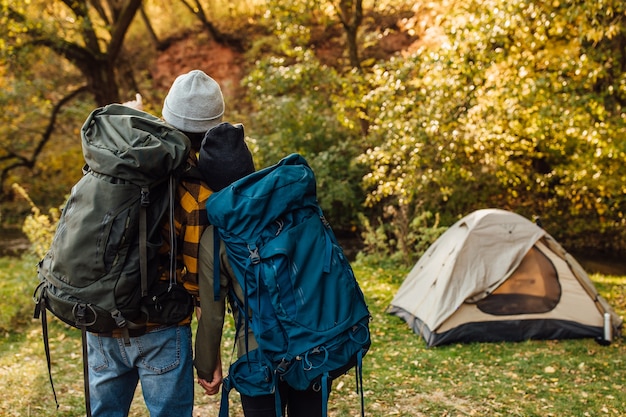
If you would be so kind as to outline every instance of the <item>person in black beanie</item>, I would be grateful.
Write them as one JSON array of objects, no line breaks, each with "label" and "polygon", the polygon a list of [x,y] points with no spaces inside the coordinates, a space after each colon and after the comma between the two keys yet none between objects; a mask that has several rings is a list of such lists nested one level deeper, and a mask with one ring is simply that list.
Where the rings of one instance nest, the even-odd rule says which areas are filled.
[{"label": "person in black beanie", "polygon": [[[239,299],[239,303],[243,305],[243,292],[228,259],[224,242],[220,243],[219,253],[220,283],[220,300],[214,300],[214,227],[209,225],[200,238],[199,273],[199,289],[201,310],[196,335],[194,364],[198,377],[198,382],[209,396],[218,393],[223,380],[221,356],[221,344],[226,305],[226,298],[232,294]],[[245,142],[243,126],[223,123],[207,131],[200,150],[198,167],[205,181],[214,192],[218,192],[232,183],[254,172],[253,158]],[[312,388],[302,391],[295,390],[282,381],[278,386],[282,409],[287,411],[289,417],[320,417],[322,413],[322,391]],[[245,417],[264,417],[276,415],[276,399],[273,394],[253,397],[240,394],[242,407]],[[238,330],[236,344],[239,356],[245,355],[247,349],[251,351],[259,347],[250,329],[247,333]],[[238,308],[231,307],[235,322],[239,323]]]},{"label": "person in black beanie", "polygon": [[[209,225],[201,236],[198,262],[200,310],[196,335],[194,364],[198,377],[198,382],[208,395],[218,394],[223,379],[221,359],[220,355],[222,331],[224,320],[227,288],[232,284],[242,294],[227,257],[224,244],[220,248],[221,283],[223,292],[220,301],[214,301],[213,288],[213,266],[214,254],[213,227]],[[213,192],[218,192],[235,181],[255,171],[252,155],[245,142],[244,131],[242,124],[234,125],[225,122],[209,130],[204,137],[199,153],[198,168],[206,183]],[[256,347],[256,341],[252,341]]]}]

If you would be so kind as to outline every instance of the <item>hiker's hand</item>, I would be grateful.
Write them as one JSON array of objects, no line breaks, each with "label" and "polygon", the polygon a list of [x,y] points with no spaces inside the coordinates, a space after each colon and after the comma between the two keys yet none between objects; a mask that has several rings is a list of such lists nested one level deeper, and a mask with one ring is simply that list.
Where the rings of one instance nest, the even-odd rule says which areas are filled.
[{"label": "hiker's hand", "polygon": [[198,382],[200,386],[204,389],[207,395],[214,395],[218,393],[221,385],[223,381],[223,375],[221,363],[221,359],[220,359],[213,373],[211,382],[201,378],[198,378]]},{"label": "hiker's hand", "polygon": [[[198,381],[199,385],[204,389],[206,394],[209,395],[214,395],[218,393],[219,391],[220,385],[222,384],[222,380],[221,374],[220,376],[219,378],[214,377],[212,381],[207,381],[203,379],[199,378]],[[220,369],[220,374],[222,373]]]},{"label": "hiker's hand", "polygon": [[138,92],[136,95],[136,99],[131,101],[129,101],[122,103],[125,106],[133,108],[139,110],[143,110],[143,106],[142,97]]}]

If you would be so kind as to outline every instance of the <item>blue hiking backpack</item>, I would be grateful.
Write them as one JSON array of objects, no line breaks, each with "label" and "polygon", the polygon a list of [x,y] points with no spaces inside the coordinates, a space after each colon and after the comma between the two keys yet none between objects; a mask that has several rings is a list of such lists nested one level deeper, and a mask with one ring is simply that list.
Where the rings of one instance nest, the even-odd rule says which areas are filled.
[{"label": "blue hiking backpack", "polygon": [[[314,173],[301,155],[293,154],[284,158],[277,164],[248,175],[209,197],[206,205],[209,222],[214,225],[217,249],[220,237],[225,243],[229,260],[244,294],[243,305],[238,305],[246,332],[251,328],[259,347],[247,353],[231,365],[222,389],[221,417],[228,417],[228,393],[233,388],[249,397],[275,393],[277,417],[282,415],[276,384],[280,378],[297,390],[304,390],[315,384],[322,390],[323,412],[327,415],[328,382],[356,367],[357,390],[361,390],[361,406],[363,416],[362,359],[371,345],[369,328],[370,312],[349,263],[317,201]],[[215,294],[219,298],[219,266],[215,263]]]}]

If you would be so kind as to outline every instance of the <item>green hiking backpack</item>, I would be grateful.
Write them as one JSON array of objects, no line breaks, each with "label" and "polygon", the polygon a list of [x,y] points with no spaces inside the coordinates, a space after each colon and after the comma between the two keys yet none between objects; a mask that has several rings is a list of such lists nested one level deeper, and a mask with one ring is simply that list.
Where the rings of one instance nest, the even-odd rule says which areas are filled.
[{"label": "green hiking backpack", "polygon": [[[81,134],[85,162],[84,175],[73,187],[61,215],[51,247],[38,265],[39,284],[35,291],[35,318],[41,316],[47,358],[50,362],[47,338],[46,310],[64,322],[81,330],[101,333],[121,329],[128,343],[128,329],[144,328],[146,323],[174,324],[188,316],[192,308],[191,296],[180,286],[176,285],[174,235],[170,236],[169,271],[169,282],[160,280],[159,251],[163,243],[162,229],[168,218],[172,221],[175,186],[185,167],[191,145],[187,136],[150,114],[118,104],[112,104],[92,111],[82,127]],[[87,356],[83,351],[85,364]]]}]

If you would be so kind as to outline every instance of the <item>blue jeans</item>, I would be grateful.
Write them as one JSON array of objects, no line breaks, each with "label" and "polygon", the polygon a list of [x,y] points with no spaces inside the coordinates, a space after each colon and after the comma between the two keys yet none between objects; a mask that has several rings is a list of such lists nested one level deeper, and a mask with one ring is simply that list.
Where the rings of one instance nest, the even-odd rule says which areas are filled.
[{"label": "blue jeans", "polygon": [[127,417],[138,382],[141,381],[143,396],[151,417],[192,417],[194,393],[191,335],[190,325],[185,326],[172,326],[150,332],[138,337],[130,337],[131,346],[125,346],[122,338],[103,337],[91,333],[87,334],[91,410],[93,417]]}]

